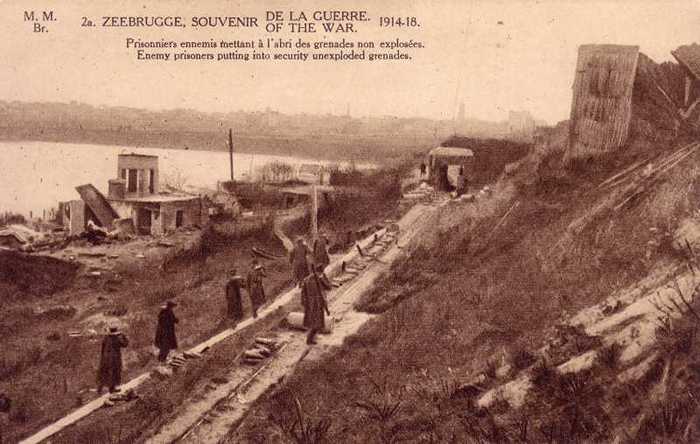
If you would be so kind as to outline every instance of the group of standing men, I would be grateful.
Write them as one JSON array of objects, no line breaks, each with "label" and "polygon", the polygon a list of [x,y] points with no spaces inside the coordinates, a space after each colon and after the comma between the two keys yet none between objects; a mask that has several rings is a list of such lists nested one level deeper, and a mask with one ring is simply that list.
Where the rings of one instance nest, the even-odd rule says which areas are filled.
[{"label": "group of standing men", "polygon": [[[313,344],[316,333],[325,329],[325,321],[324,312],[330,314],[325,297],[325,291],[332,287],[323,271],[329,264],[327,239],[321,235],[314,243],[313,250],[309,248],[300,236],[290,256],[295,284],[301,288],[304,311],[304,326],[308,329],[307,344]],[[116,327],[111,327],[108,334],[104,338],[102,343],[98,373],[98,393],[106,386],[111,394],[118,391],[118,387],[121,383],[122,361],[122,349],[128,346],[129,342],[125,335]],[[178,320],[173,310],[177,303],[168,300],[159,313],[154,344],[159,349],[158,361],[165,362],[170,352],[178,347],[175,329]],[[257,317],[258,310],[264,303],[266,298],[262,279],[266,276],[265,269],[255,258],[245,280],[245,284],[250,298],[253,318]],[[235,321],[243,319],[241,285],[244,280],[234,267],[225,288],[227,304],[227,316]]]},{"label": "group of standing men", "polygon": [[[322,235],[314,241],[313,248],[309,248],[303,238],[299,237],[289,257],[295,284],[301,288],[302,304],[304,308],[304,325],[308,331],[307,343],[311,344],[315,343],[315,334],[325,329],[325,321],[324,312],[329,314],[324,292],[332,287],[324,272],[330,261],[328,253],[328,239]],[[266,300],[262,280],[266,275],[264,269],[255,259],[252,268],[245,280],[251,302],[253,318],[257,317],[257,310]],[[243,318],[241,287],[244,278],[237,274],[237,270],[233,268],[231,277],[226,285],[225,291],[227,303],[227,316],[235,321]]]},{"label": "group of standing men", "polygon": [[[260,306],[264,303],[266,298],[263,283],[263,278],[267,276],[264,268],[257,259],[254,259],[250,270],[245,279],[245,287],[247,288],[251,303],[253,318],[257,318],[257,312]],[[227,303],[227,316],[237,322],[239,320],[243,318],[243,312],[241,288],[244,278],[238,274],[237,269],[231,269],[231,276],[225,287],[225,295]]]}]

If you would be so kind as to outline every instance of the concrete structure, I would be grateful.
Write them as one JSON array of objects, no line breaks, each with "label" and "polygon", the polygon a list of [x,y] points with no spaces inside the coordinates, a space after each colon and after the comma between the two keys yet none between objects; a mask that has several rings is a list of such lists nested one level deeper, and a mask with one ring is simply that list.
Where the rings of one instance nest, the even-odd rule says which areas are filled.
[{"label": "concrete structure", "polygon": [[70,236],[76,236],[85,231],[87,221],[90,217],[90,211],[83,200],[73,200],[65,202],[59,202],[59,210],[63,227]]},{"label": "concrete structure", "polygon": [[118,158],[118,179],[109,180],[109,192],[107,200],[119,217],[132,219],[137,234],[145,234],[160,235],[182,227],[203,226],[208,220],[208,209],[204,207],[201,197],[183,194],[159,193],[159,184],[158,157],[138,154],[121,154]]},{"label": "concrete structure", "polygon": [[124,181],[125,193],[125,197],[129,197],[158,194],[159,190],[159,184],[158,157],[156,156],[137,154],[132,153],[130,154],[120,154],[118,157],[117,177]]}]

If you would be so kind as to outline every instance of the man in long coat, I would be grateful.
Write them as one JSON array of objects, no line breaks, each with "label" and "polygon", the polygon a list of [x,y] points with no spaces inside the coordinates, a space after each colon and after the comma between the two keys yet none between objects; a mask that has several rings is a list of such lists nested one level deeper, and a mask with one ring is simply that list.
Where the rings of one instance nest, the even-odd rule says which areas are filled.
[{"label": "man in long coat", "polygon": [[309,250],[302,237],[299,237],[290,255],[290,262],[292,266],[294,279],[296,284],[300,285],[304,279],[309,273],[309,265],[308,260]]},{"label": "man in long coat", "polygon": [[325,235],[319,235],[315,241],[313,250],[314,258],[314,267],[322,266],[324,270],[330,263],[330,259],[328,253],[328,241]]},{"label": "man in long coat", "polygon": [[324,292],[332,287],[323,273],[320,265],[302,282],[301,302],[304,309],[304,319],[303,323],[304,327],[308,329],[307,344],[315,344],[315,337],[317,332],[325,330],[325,321],[324,312],[329,315],[330,314]]},{"label": "man in long coat", "polygon": [[117,386],[121,384],[122,361],[121,348],[128,346],[128,341],[125,335],[119,332],[116,327],[109,328],[109,334],[105,336],[102,342],[99,368],[98,373],[98,393],[101,393],[103,387],[108,387],[110,394],[118,391]]},{"label": "man in long coat", "polygon": [[243,316],[243,310],[241,296],[241,285],[242,277],[237,274],[237,270],[233,269],[231,272],[231,277],[227,283],[225,289],[225,295],[227,303],[227,317],[236,321],[240,320]]},{"label": "man in long coat", "polygon": [[163,362],[166,360],[170,350],[177,349],[178,346],[175,331],[175,324],[179,322],[172,309],[178,304],[169,300],[161,310],[158,317],[158,322],[155,339],[155,344],[159,351],[159,361]]},{"label": "man in long coat", "polygon": [[252,307],[252,314],[254,318],[257,318],[257,310],[265,301],[265,294],[263,284],[263,279],[266,275],[264,268],[259,263],[257,259],[252,261],[252,266],[247,276],[247,287]]}]

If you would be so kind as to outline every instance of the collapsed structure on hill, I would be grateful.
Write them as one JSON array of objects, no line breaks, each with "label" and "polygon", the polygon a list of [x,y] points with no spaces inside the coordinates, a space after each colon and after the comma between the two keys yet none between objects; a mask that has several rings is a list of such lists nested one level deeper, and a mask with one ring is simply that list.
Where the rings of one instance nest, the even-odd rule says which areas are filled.
[{"label": "collapsed structure on hill", "polygon": [[672,52],[679,64],[668,62],[658,64],[639,51],[638,46],[608,45],[582,45],[579,50],[575,76],[569,130],[569,139],[566,160],[593,158],[619,150],[627,145],[632,137],[658,142],[669,141],[684,133],[695,133],[700,127],[700,112],[696,111],[698,100],[698,80],[700,76],[700,45],[683,46]]},{"label": "collapsed structure on hill", "polygon": [[181,193],[164,193],[159,190],[159,180],[158,157],[131,153],[118,155],[117,172],[118,179],[109,179],[109,191],[106,197],[90,184],[75,187],[82,199],[64,202],[59,205],[61,222],[71,235],[78,235],[86,229],[87,223],[91,220],[97,225],[107,230],[120,229],[147,235],[161,235],[182,227],[204,226],[208,219],[208,207],[200,196]]}]

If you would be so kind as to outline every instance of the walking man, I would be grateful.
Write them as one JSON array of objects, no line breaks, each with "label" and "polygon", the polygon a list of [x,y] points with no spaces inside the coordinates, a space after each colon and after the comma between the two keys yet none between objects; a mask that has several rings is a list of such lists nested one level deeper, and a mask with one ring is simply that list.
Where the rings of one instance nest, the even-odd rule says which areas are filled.
[{"label": "walking man", "polygon": [[119,391],[118,387],[121,383],[122,362],[121,349],[128,346],[128,341],[125,335],[119,332],[118,327],[110,327],[108,335],[105,336],[102,342],[99,368],[98,375],[98,394],[102,392],[103,387],[108,387],[110,393],[114,393]]},{"label": "walking man", "polygon": [[303,282],[302,287],[301,299],[304,310],[304,318],[303,325],[308,329],[307,344],[315,344],[315,337],[318,332],[325,330],[325,318],[324,313],[330,315],[325,296],[325,290],[332,288],[319,265]]},{"label": "walking man", "polygon": [[421,162],[420,167],[420,177],[422,178],[425,176],[426,172],[426,166],[425,162]]},{"label": "walking man", "polygon": [[253,318],[257,318],[257,311],[264,302],[265,300],[265,296],[263,284],[263,278],[266,274],[264,269],[257,259],[254,259],[250,270],[247,276],[247,287],[252,306]]},{"label": "walking man", "polygon": [[175,324],[179,322],[172,309],[177,305],[174,301],[168,301],[164,307],[161,310],[158,317],[158,321],[155,339],[155,345],[159,350],[159,354],[158,358],[160,362],[165,362],[170,351],[178,348],[175,330]]},{"label": "walking man", "polygon": [[314,267],[322,266],[322,271],[325,271],[326,267],[330,264],[330,259],[328,253],[328,241],[325,235],[321,234],[320,233],[314,243],[313,249],[314,259]]},{"label": "walking man", "polygon": [[227,304],[227,317],[235,322],[243,318],[243,312],[241,296],[241,285],[242,277],[237,274],[237,270],[235,268],[231,270],[231,276],[225,287],[225,296]]},{"label": "walking man", "polygon": [[290,262],[292,266],[295,283],[300,286],[305,277],[309,274],[309,265],[308,260],[309,250],[302,237],[298,237],[297,242],[290,255]]}]

